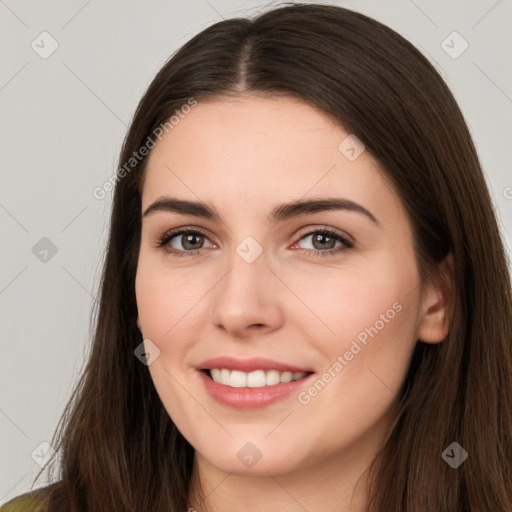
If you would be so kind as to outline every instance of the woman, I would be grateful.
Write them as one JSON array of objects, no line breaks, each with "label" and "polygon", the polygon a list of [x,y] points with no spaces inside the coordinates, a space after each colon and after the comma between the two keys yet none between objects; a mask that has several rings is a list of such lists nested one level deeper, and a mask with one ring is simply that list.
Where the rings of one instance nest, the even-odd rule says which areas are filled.
[{"label": "woman", "polygon": [[[387,512],[452,511],[512,511],[512,300],[505,254],[479,160],[460,110],[444,82],[420,52],[392,30],[363,15],[334,6],[292,5],[266,12],[255,19],[230,19],[211,26],[184,45],[160,70],[138,106],[120,158],[94,344],[87,368],[63,417],[53,446],[61,450],[62,471],[58,481],[33,493],[42,510],[261,510],[265,509]],[[1,510],[25,510],[31,510],[16,499]]]}]

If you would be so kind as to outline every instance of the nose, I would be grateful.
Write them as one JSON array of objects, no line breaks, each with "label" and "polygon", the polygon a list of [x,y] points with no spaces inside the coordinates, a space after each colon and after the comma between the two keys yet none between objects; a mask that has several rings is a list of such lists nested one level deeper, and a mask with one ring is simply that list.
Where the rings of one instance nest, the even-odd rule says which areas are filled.
[{"label": "nose", "polygon": [[224,330],[232,336],[239,338],[246,338],[256,333],[263,334],[278,329],[282,323],[283,313],[279,299],[281,295],[278,290],[280,283],[268,266],[268,262],[264,251],[257,259],[250,263],[246,261],[235,250],[230,260],[230,268],[215,288],[214,305],[212,314],[214,323],[217,328]]}]

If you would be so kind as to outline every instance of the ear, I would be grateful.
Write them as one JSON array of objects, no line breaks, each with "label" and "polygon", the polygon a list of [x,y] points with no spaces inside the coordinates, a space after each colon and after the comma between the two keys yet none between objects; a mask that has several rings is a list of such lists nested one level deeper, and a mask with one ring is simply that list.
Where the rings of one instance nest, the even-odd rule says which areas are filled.
[{"label": "ear", "polygon": [[138,316],[137,317],[137,325],[140,331],[141,331],[141,329],[140,320]]},{"label": "ear", "polygon": [[454,264],[452,252],[448,255],[439,266],[439,271],[435,278],[424,287],[421,310],[417,332],[417,338],[424,343],[438,343],[444,340],[448,334],[453,317],[454,295]]}]

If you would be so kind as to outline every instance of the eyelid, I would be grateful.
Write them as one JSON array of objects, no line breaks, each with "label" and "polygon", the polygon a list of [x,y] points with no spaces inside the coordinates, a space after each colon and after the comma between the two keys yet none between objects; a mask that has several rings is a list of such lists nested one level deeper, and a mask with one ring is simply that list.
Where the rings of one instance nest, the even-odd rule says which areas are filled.
[{"label": "eyelid", "polygon": [[[186,234],[196,234],[204,237],[210,241],[213,245],[217,245],[216,243],[210,240],[210,235],[202,228],[194,226],[180,226],[182,227],[173,228],[164,232],[162,235],[158,236],[157,241],[155,245],[152,246],[155,248],[161,248],[165,249],[165,245],[167,245],[173,238],[185,235]],[[174,249],[166,252],[173,253],[193,253],[196,251],[186,251]],[[201,249],[195,250],[200,251]]]},{"label": "eyelid", "polygon": [[297,235],[299,240],[306,236],[319,232],[325,231],[337,236],[353,244],[355,243],[355,240],[346,232],[330,226],[328,225],[319,225],[315,224],[302,228]]},{"label": "eyelid", "polygon": [[[306,226],[300,229],[296,236],[299,239],[306,235],[312,234],[318,231],[331,231],[332,233],[345,238],[354,244],[354,239],[347,233],[331,226],[319,224],[314,224],[312,225]],[[197,232],[210,239],[210,235],[206,231],[206,230],[197,226],[182,226],[180,227],[170,229],[163,234],[162,237],[167,236],[182,234],[182,232]]]},{"label": "eyelid", "polygon": [[[345,247],[341,248],[321,250],[311,249],[298,249],[300,250],[315,254],[327,255],[340,252],[345,249],[353,248],[355,242],[351,236],[345,232],[327,225],[309,225],[299,230],[292,245],[293,246],[305,238],[316,233],[323,233],[338,239]],[[200,252],[203,248],[188,251],[184,250],[174,249],[169,250],[166,247],[173,238],[187,234],[196,234],[204,237],[210,241],[213,245],[219,247],[216,243],[211,240],[207,232],[202,228],[195,226],[182,226],[168,230],[158,238],[157,242],[153,247],[157,249],[164,249],[167,253],[181,256],[186,255],[193,256]]]}]

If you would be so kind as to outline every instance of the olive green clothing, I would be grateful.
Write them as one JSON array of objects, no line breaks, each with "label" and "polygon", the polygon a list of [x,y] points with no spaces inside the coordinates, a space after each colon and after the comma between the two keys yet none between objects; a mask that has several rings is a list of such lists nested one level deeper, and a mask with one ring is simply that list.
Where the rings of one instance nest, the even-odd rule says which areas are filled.
[{"label": "olive green clothing", "polygon": [[0,512],[42,512],[42,508],[40,500],[29,496],[23,495],[15,498],[6,503],[0,507]]}]

